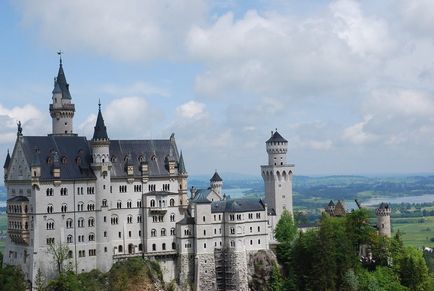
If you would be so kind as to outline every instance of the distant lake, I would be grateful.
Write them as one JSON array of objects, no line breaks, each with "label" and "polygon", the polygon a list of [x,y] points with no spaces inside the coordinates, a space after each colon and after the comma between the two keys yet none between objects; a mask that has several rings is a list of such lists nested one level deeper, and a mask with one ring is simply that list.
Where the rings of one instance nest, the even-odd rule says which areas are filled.
[{"label": "distant lake", "polygon": [[251,188],[230,188],[232,189],[223,188],[222,191],[224,194],[228,195],[232,198],[240,198],[244,196],[244,192],[246,192],[252,190]]},{"label": "distant lake", "polygon": [[419,203],[434,202],[434,194],[426,194],[424,195],[411,196],[399,197],[383,197],[371,198],[366,201],[362,201],[362,205],[377,205],[381,203],[381,202],[385,202],[393,204],[410,203]]}]

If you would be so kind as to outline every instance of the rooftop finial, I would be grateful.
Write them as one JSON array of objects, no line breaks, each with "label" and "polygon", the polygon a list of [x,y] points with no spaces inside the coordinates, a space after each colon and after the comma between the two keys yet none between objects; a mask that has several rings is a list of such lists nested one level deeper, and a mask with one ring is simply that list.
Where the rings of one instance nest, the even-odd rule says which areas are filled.
[{"label": "rooftop finial", "polygon": [[99,112],[101,109],[101,104],[100,97],[98,103],[99,108]]},{"label": "rooftop finial", "polygon": [[21,121],[18,121],[17,126],[18,127],[17,130],[17,135],[20,136],[22,135],[22,126]]},{"label": "rooftop finial", "polygon": [[59,55],[60,61],[60,65],[62,65],[62,54],[65,53],[61,50],[60,50],[56,53]]}]

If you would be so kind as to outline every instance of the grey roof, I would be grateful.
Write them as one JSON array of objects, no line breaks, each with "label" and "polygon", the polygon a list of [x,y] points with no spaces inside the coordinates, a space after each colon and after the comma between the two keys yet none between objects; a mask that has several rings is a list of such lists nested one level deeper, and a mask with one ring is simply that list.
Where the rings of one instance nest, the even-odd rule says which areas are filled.
[{"label": "grey roof", "polygon": [[94,132],[92,140],[96,141],[101,140],[108,140],[108,137],[106,128],[103,117],[102,116],[100,104],[99,103],[99,107],[98,114],[96,124],[94,128]]},{"label": "grey roof", "polygon": [[40,155],[39,150],[40,149],[36,148],[34,150],[31,166],[40,166],[41,164],[40,159]]},{"label": "grey roof", "polygon": [[187,174],[187,170],[186,172],[183,156],[182,151],[181,151],[179,159],[178,168],[179,175],[180,174]]},{"label": "grey roof", "polygon": [[335,206],[334,202],[331,200],[330,201],[328,205],[329,206]]},{"label": "grey roof", "polygon": [[9,201],[7,202],[18,202],[29,201],[27,197],[23,196],[16,196],[7,200]]},{"label": "grey roof", "polygon": [[222,179],[217,172],[216,170],[215,172],[211,179],[210,178],[210,182],[219,182],[223,181]]},{"label": "grey roof", "polygon": [[61,136],[52,135],[48,136],[23,136],[22,141],[23,151],[28,163],[32,163],[36,147],[39,151],[39,156],[41,159],[41,180],[52,180],[52,175],[51,171],[56,155],[60,158],[58,165],[60,169],[60,179],[64,180],[79,179],[95,179],[95,176],[89,166],[91,162],[91,157],[89,144],[85,137],[71,136]]},{"label": "grey roof", "polygon": [[275,142],[285,142],[286,144],[287,140],[280,135],[277,131],[277,129],[273,134],[266,142],[266,143]]},{"label": "grey roof", "polygon": [[237,199],[234,199],[218,201],[211,202],[211,213],[232,212],[237,212],[260,211],[264,211],[265,207],[264,203],[261,199],[249,198],[241,198]]},{"label": "grey roof", "polygon": [[72,99],[71,96],[69,89],[69,84],[67,83],[65,75],[63,69],[62,63],[60,63],[58,73],[58,75],[56,79],[56,83],[53,93],[55,89],[56,91],[56,85],[58,85],[59,86],[62,93],[62,99]]},{"label": "grey roof", "polygon": [[388,209],[389,208],[389,204],[384,202],[383,202],[379,205],[379,209]]},{"label": "grey roof", "polygon": [[207,198],[209,195],[213,190],[209,188],[207,189],[197,189],[194,195],[195,195],[194,198],[191,199],[191,202],[200,204],[201,203],[209,203],[213,202],[211,201]]},{"label": "grey roof", "polygon": [[111,177],[127,177],[126,167],[127,163],[133,166],[134,176],[141,176],[140,168],[140,164],[142,161],[147,161],[150,176],[169,176],[169,171],[168,166],[166,163],[166,157],[170,155],[171,149],[174,154],[174,159],[179,160],[176,144],[169,139],[164,140],[111,140],[109,149],[110,151],[112,166]]},{"label": "grey roof", "polygon": [[10,159],[10,154],[8,149],[7,154],[4,164],[3,168],[6,169],[9,167]]},{"label": "grey roof", "polygon": [[186,217],[188,216],[184,217],[181,221],[177,222],[177,224],[184,225],[188,225],[195,224],[195,221],[193,217]]}]

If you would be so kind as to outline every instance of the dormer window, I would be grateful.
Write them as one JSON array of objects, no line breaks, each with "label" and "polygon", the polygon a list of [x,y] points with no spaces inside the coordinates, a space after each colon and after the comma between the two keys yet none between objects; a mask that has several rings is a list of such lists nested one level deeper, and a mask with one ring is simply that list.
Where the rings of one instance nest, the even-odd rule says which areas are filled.
[{"label": "dormer window", "polygon": [[152,155],[151,159],[152,161],[156,161],[157,158],[155,154],[153,155]]},{"label": "dormer window", "polygon": [[138,158],[138,161],[141,162],[139,163],[144,162],[144,158],[143,155],[140,155]]},{"label": "dormer window", "polygon": [[113,163],[116,162],[117,158],[116,160],[116,156],[113,155],[111,158],[111,162]]},{"label": "dormer window", "polygon": [[66,156],[63,156],[61,159],[62,164],[67,164],[67,160],[68,161]]}]

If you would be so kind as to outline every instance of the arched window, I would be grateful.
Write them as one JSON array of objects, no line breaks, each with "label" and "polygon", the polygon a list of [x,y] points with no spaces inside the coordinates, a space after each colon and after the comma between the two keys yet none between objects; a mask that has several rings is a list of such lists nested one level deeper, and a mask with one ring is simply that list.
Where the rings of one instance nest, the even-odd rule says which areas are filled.
[{"label": "arched window", "polygon": [[133,217],[132,215],[128,215],[127,219],[127,223],[130,224],[132,223]]},{"label": "arched window", "polygon": [[55,228],[54,220],[48,220],[46,224],[46,229],[49,230],[54,230]]},{"label": "arched window", "polygon": [[53,205],[52,204],[48,204],[47,209],[47,213],[53,213]]},{"label": "arched window", "polygon": [[161,230],[161,236],[166,236],[166,230],[167,229],[163,228]]},{"label": "arched window", "polygon": [[170,204],[170,206],[175,206],[175,201],[173,198],[169,200],[171,201],[169,202]]},{"label": "arched window", "polygon": [[95,218],[91,217],[88,219],[88,227],[93,227],[94,225],[95,220],[93,219]]},{"label": "arched window", "polygon": [[166,244],[164,242],[162,245],[162,250],[166,250]]},{"label": "arched window", "polygon": [[111,224],[113,225],[117,225],[118,223],[118,216],[116,215],[112,215],[111,218]]},{"label": "arched window", "polygon": [[173,212],[170,216],[170,221],[173,222],[175,221],[175,215]]},{"label": "arched window", "polygon": [[172,242],[172,249],[175,250],[176,248],[176,243],[174,242]]},{"label": "arched window", "polygon": [[151,232],[151,237],[156,237],[156,229],[152,229]]},{"label": "arched window", "polygon": [[68,235],[67,238],[67,243],[72,243],[73,241],[73,236],[72,235]]},{"label": "arched window", "polygon": [[66,221],[66,228],[72,228],[73,226],[73,220],[70,218],[69,217]]},{"label": "arched window", "polygon": [[64,202],[61,207],[61,211],[63,212],[67,212],[67,206]]},{"label": "arched window", "polygon": [[175,228],[171,228],[170,235],[173,235],[171,236],[175,235]]},{"label": "arched window", "polygon": [[84,218],[79,218],[78,221],[78,227],[80,228],[84,227]]},{"label": "arched window", "polygon": [[94,233],[90,233],[88,237],[89,242],[90,241],[94,241],[95,239],[95,234]]},{"label": "arched window", "polygon": [[152,244],[152,251],[156,251],[156,244]]},{"label": "arched window", "polygon": [[150,202],[150,206],[153,207],[155,207],[155,201],[153,198]]},{"label": "arched window", "polygon": [[84,203],[83,202],[79,202],[77,206],[77,210],[79,211],[83,211],[84,207]]},{"label": "arched window", "polygon": [[118,252],[123,252],[123,247],[124,246],[120,245],[118,247]]}]

